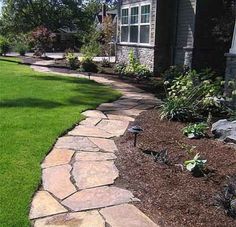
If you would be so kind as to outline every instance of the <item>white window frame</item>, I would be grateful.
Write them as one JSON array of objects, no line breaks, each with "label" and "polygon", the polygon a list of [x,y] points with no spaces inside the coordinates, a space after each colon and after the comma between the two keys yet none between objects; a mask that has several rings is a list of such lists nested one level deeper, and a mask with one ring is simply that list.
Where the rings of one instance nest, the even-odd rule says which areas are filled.
[{"label": "white window frame", "polygon": [[[120,43],[122,44],[126,44],[142,46],[151,46],[151,16],[152,12],[151,3],[150,1],[146,1],[146,2],[135,3],[133,4],[121,6],[121,12],[120,19],[121,17],[120,26]],[[141,43],[140,40],[140,27],[143,25],[148,25],[149,27],[149,43]],[[149,23],[141,23],[141,10],[142,6],[145,6],[148,5],[150,6],[150,14]],[[138,42],[130,42],[130,27],[133,26],[138,26]],[[138,19],[138,23],[134,24],[131,24],[131,8],[133,8],[134,7],[139,7],[138,11],[139,11]],[[122,36],[121,31],[122,33],[122,26],[128,26],[128,42],[122,42],[121,38]],[[122,10],[124,9],[128,9],[128,24],[123,25],[122,22]]]}]

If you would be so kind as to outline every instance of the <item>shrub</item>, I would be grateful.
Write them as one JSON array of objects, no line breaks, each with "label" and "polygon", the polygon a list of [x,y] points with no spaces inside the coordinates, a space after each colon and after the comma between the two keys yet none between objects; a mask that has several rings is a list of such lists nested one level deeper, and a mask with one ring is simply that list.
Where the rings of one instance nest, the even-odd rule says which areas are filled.
[{"label": "shrub", "polygon": [[54,40],[55,36],[55,34],[50,31],[50,30],[43,26],[39,26],[32,31],[30,35],[30,42],[34,45],[35,49],[35,55],[37,55],[41,56],[45,54],[47,48],[51,47],[52,44]]},{"label": "shrub", "polygon": [[208,125],[204,123],[197,123],[195,124],[189,124],[187,127],[183,128],[183,134],[187,136],[191,139],[195,138],[199,138],[207,136],[206,135],[206,130],[208,129]]},{"label": "shrub", "polygon": [[13,41],[14,50],[20,54],[22,56],[24,56],[29,49],[29,40],[27,35],[23,34],[20,34],[14,38]]},{"label": "shrub", "polygon": [[80,48],[82,49],[80,50],[83,55],[84,58],[93,58],[99,55],[101,51],[101,48],[98,42],[96,41],[92,41],[86,45],[84,45]]},{"label": "shrub", "polygon": [[119,74],[120,75],[124,75],[133,77],[137,79],[138,80],[146,79],[150,77],[152,75],[150,70],[149,70],[147,66],[140,64],[138,60],[136,59],[134,55],[134,51],[132,49],[129,53],[129,62],[130,63],[126,64],[122,62],[116,65],[116,70]]},{"label": "shrub", "polygon": [[195,118],[195,114],[190,105],[189,104],[188,100],[183,99],[179,98],[168,98],[161,106],[161,110],[160,115],[162,120],[163,119],[165,118],[171,120],[183,121],[187,121],[191,120]]},{"label": "shrub", "polygon": [[151,73],[149,69],[144,65],[138,65],[135,71],[136,79],[140,80],[142,79],[146,79],[150,78],[152,74]]},{"label": "shrub", "polygon": [[10,51],[10,43],[7,38],[6,38],[2,36],[0,36],[0,55],[4,55],[8,54],[6,53]]},{"label": "shrub", "polygon": [[[223,92],[224,88],[223,86],[222,79],[217,77],[213,72],[208,69],[200,73],[199,73],[194,70],[190,70],[173,79],[172,81],[167,81],[165,82],[167,94],[167,102],[171,102],[171,106],[170,103],[164,104],[163,108],[167,109],[170,113],[172,105],[175,109],[181,102],[184,109],[184,113],[186,110],[186,108],[193,111],[195,116],[201,116],[205,118],[211,115],[226,114],[229,112],[223,97]],[[173,102],[177,102],[177,104],[173,106]],[[168,108],[164,107],[168,105]],[[191,114],[187,115],[191,117]]]},{"label": "shrub", "polygon": [[125,75],[125,70],[127,66],[128,65],[124,62],[121,62],[115,65],[115,71],[121,76]]},{"label": "shrub", "polygon": [[170,66],[170,68],[163,73],[162,76],[165,81],[169,83],[170,82],[171,82],[176,78],[182,75],[186,75],[187,72],[189,72],[189,67],[184,65],[183,66],[181,65],[178,65],[174,66]]},{"label": "shrub", "polygon": [[75,55],[73,52],[69,52],[65,54],[65,57],[68,64],[71,69],[73,69],[73,70],[78,68],[79,64],[78,57],[76,56]]},{"label": "shrub", "polygon": [[91,58],[83,58],[81,61],[80,71],[83,72],[91,72],[96,73],[98,72],[98,68],[96,64],[95,64]]},{"label": "shrub", "polygon": [[111,67],[111,65],[110,61],[104,58],[103,57],[101,64],[102,67],[107,67],[107,68]]}]

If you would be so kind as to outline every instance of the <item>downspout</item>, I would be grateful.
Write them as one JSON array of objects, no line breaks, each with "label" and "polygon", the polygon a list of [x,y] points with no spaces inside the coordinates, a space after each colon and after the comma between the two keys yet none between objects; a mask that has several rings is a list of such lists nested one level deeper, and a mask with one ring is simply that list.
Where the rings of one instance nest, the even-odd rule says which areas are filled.
[{"label": "downspout", "polygon": [[179,9],[179,0],[176,0],[175,9],[175,14],[176,12],[175,18],[175,22],[174,26],[175,26],[173,37],[174,37],[173,41],[172,52],[171,61],[171,65],[174,65],[175,63],[175,59],[177,44],[177,40],[178,24],[178,17],[179,13],[178,15]]}]

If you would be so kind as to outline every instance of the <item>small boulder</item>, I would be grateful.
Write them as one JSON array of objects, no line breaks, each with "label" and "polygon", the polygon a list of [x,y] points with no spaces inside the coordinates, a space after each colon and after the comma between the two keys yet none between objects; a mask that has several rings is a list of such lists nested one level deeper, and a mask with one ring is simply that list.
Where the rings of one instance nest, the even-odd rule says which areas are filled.
[{"label": "small boulder", "polygon": [[236,144],[236,121],[229,121],[225,119],[218,121],[212,125],[212,130],[211,130],[215,137],[215,138],[219,138],[221,140],[225,142],[234,143]]}]

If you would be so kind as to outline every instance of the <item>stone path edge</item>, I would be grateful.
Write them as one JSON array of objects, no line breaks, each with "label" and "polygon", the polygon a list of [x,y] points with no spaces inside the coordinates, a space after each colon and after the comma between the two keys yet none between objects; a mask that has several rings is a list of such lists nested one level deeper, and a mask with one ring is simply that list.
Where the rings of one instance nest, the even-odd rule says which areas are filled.
[{"label": "stone path edge", "polygon": [[[110,103],[105,103],[98,106],[96,110],[88,110],[82,113],[85,118],[81,122],[74,125],[59,137],[41,164],[42,173],[41,174],[42,178],[41,185],[33,197],[29,214],[32,226],[39,227],[48,226],[47,223],[58,225],[69,226],[72,224],[77,224],[82,227],[104,227],[108,225],[111,227],[115,226],[120,227],[159,227],[153,222],[130,202],[139,201],[130,191],[113,186],[115,180],[119,175],[119,170],[116,169],[114,162],[116,158],[115,154],[117,149],[113,139],[116,137],[122,136],[127,129],[130,122],[133,122],[138,115],[144,111],[160,105],[161,101],[154,96],[134,86],[121,81],[117,81],[100,75],[90,78],[99,83],[110,86],[112,88],[119,91],[122,95],[119,99]],[[83,75],[53,72],[47,65],[47,61],[40,61],[31,66],[34,71],[55,73],[56,75],[88,78]],[[112,209],[116,210],[117,214],[112,216]],[[88,223],[88,218],[93,221]],[[92,153],[97,154],[94,158]],[[102,214],[102,210],[107,211]]]}]

